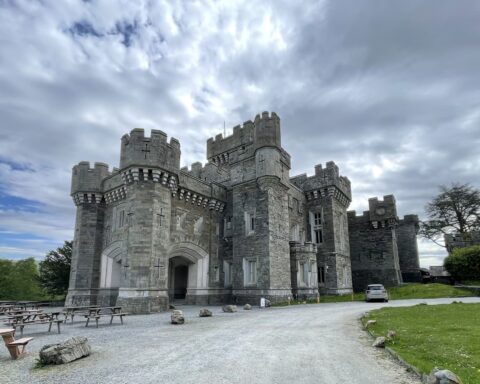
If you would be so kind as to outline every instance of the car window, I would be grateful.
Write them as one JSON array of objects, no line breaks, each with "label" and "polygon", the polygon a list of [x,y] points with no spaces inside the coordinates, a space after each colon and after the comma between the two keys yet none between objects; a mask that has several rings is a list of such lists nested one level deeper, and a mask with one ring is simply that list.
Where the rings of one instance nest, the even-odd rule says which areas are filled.
[{"label": "car window", "polygon": [[381,290],[384,288],[381,286],[369,286],[369,289],[372,290]]}]

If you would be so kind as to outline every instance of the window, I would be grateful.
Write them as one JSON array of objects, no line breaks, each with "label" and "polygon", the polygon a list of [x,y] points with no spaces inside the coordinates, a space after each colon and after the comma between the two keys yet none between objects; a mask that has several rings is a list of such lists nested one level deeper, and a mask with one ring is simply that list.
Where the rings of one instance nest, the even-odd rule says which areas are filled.
[{"label": "window", "polygon": [[300,277],[300,284],[308,286],[309,284],[309,263],[307,262],[302,262],[304,263],[300,263],[300,269],[299,267]]},{"label": "window", "polygon": [[321,284],[325,284],[326,277],[325,274],[325,268],[324,266],[320,266],[319,268],[318,266],[318,283]]},{"label": "window", "polygon": [[309,218],[312,242],[316,243],[317,244],[323,243],[323,213],[322,211],[320,212],[309,212]]},{"label": "window", "polygon": [[256,284],[256,274],[257,276],[256,269],[256,260],[250,260],[244,259],[244,284],[247,285],[252,285]]},{"label": "window", "polygon": [[232,263],[230,262],[224,261],[224,286],[227,287],[228,287],[232,285]]},{"label": "window", "polygon": [[246,235],[252,235],[255,231],[255,214],[250,214],[252,213],[245,212],[245,221]]}]

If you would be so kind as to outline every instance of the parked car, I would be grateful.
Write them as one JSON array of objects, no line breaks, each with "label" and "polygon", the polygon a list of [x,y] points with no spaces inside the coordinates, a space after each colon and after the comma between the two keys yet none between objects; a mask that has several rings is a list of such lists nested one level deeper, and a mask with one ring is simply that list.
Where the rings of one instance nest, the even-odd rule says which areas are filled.
[{"label": "parked car", "polygon": [[369,286],[368,284],[365,294],[365,300],[366,302],[370,302],[372,300],[381,300],[385,302],[388,302],[389,298],[388,293],[384,286],[381,284],[370,284]]}]

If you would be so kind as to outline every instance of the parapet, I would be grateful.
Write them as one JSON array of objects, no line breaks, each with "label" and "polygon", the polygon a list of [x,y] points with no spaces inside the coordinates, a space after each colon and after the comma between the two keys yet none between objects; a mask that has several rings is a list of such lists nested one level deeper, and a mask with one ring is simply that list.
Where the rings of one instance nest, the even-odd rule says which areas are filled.
[{"label": "parapet", "polygon": [[221,134],[216,135],[215,138],[208,139],[207,144],[207,157],[210,161],[217,157],[222,161],[228,161],[229,153],[238,148],[245,149],[253,144],[253,150],[266,146],[273,146],[281,148],[281,142],[280,119],[276,113],[263,112],[255,117],[254,122],[250,120],[244,122],[242,126],[234,126],[232,135],[225,137]]},{"label": "parapet", "polygon": [[332,160],[326,163],[325,169],[321,164],[315,166],[315,175],[308,177],[305,173],[291,178],[290,182],[306,192],[307,194],[322,190],[329,187],[334,187],[342,193],[349,202],[351,201],[351,184],[348,178],[340,175],[339,168]]},{"label": "parapet", "polygon": [[385,195],[381,201],[377,197],[369,198],[369,203],[370,221],[380,221],[384,220],[393,219],[398,220],[397,214],[395,197],[392,195]]},{"label": "parapet", "polygon": [[209,183],[215,182],[220,183],[226,182],[229,178],[229,172],[213,163],[208,163],[204,165],[200,162],[192,163],[191,168],[185,167],[181,167],[180,171],[204,182]]},{"label": "parapet", "polygon": [[90,163],[86,161],[83,161],[73,167],[72,171],[71,194],[79,192],[89,192],[93,193],[97,192],[101,192],[102,186],[102,181],[111,174],[108,169],[108,165],[104,163],[96,162],[93,168],[90,167]]},{"label": "parapet", "polygon": [[129,134],[125,134],[121,140],[121,149],[120,168],[124,168],[133,165],[157,166],[174,171],[179,169],[181,152],[179,141],[172,137],[167,143],[167,136],[163,131],[157,130],[151,130],[151,136],[146,138],[144,129],[140,128],[135,128]]}]

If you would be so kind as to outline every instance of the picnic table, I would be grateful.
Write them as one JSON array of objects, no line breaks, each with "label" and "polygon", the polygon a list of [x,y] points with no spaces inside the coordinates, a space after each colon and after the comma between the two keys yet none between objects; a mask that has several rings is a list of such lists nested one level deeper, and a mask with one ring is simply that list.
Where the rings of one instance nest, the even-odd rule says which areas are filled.
[{"label": "picnic table", "polygon": [[30,311],[26,313],[13,315],[8,317],[7,324],[15,329],[19,328],[22,336],[25,326],[44,324],[49,324],[48,332],[52,332],[51,331],[52,324],[57,324],[57,329],[59,334],[61,333],[60,328],[60,323],[63,323],[65,321],[59,319],[60,312],[53,312],[49,313],[35,312]]},{"label": "picnic table", "polygon": [[71,317],[71,321],[73,324],[73,320],[76,313],[82,315],[89,314],[88,310],[100,308],[97,304],[93,306],[73,306],[65,307],[63,313],[65,317],[65,321],[67,321],[69,316]]},{"label": "picnic table", "polygon": [[110,324],[112,324],[114,317],[119,317],[122,325],[123,325],[123,318],[127,313],[122,312],[122,307],[116,306],[106,307],[93,308],[88,311],[89,313],[85,315],[86,321],[86,327],[88,327],[90,320],[94,319],[96,323],[96,326],[98,329],[99,319],[103,317],[110,317]]},{"label": "picnic table", "polygon": [[[12,359],[17,359],[23,356],[27,352],[25,351],[26,345],[34,338],[23,338],[15,340],[14,336],[15,332],[15,329],[9,328],[0,329],[0,334],[2,337],[7,348],[8,349]],[[23,347],[20,351],[19,346]]]}]

